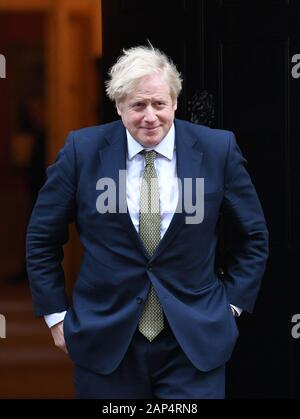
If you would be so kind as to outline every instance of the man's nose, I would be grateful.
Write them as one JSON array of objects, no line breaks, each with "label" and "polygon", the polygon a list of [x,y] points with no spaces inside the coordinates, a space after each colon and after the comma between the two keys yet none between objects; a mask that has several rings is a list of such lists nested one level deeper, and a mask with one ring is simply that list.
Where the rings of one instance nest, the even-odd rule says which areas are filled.
[{"label": "man's nose", "polygon": [[155,111],[152,106],[147,106],[145,110],[145,114],[144,117],[145,121],[151,123],[156,121],[157,117]]}]

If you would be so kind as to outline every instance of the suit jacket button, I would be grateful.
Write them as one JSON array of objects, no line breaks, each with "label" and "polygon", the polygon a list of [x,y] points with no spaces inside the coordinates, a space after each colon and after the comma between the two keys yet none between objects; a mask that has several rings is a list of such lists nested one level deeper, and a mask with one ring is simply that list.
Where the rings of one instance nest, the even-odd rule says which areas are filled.
[{"label": "suit jacket button", "polygon": [[136,300],[138,304],[140,304],[144,301],[143,300],[141,297],[137,297]]}]

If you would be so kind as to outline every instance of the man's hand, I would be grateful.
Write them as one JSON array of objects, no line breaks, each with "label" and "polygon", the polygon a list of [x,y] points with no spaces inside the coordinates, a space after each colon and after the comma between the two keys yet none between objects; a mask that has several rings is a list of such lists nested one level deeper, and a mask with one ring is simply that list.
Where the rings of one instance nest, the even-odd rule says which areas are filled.
[{"label": "man's hand", "polygon": [[50,328],[51,333],[54,340],[55,345],[60,349],[64,351],[64,352],[68,354],[68,353],[65,342],[63,330],[63,321],[61,321]]}]

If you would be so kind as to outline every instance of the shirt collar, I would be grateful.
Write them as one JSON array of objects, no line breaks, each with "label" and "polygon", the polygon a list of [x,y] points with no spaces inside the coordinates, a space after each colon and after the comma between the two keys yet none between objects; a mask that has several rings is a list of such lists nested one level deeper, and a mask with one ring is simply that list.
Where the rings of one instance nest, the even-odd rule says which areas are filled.
[{"label": "shirt collar", "polygon": [[175,128],[173,123],[168,133],[164,138],[158,145],[153,148],[147,149],[132,137],[128,130],[126,128],[127,142],[128,156],[129,160],[130,160],[143,150],[150,150],[154,149],[156,152],[170,160],[172,160],[175,147]]}]

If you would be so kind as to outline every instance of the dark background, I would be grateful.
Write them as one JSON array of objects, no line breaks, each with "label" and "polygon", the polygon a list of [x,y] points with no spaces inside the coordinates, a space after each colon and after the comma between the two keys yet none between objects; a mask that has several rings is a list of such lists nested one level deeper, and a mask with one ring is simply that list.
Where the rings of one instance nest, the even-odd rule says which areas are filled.
[{"label": "dark background", "polygon": [[[300,291],[296,248],[299,235],[299,202],[298,198],[299,184],[299,145],[298,138],[300,130],[299,106],[300,98],[300,79],[292,79],[292,56],[300,52],[300,3],[295,0],[236,1],[232,0],[154,0],[150,1],[130,0],[103,0],[103,70],[105,74],[124,48],[150,42],[167,53],[177,65],[184,78],[184,85],[176,117],[234,131],[242,151],[248,162],[248,169],[261,200],[270,232],[270,257],[254,315],[243,314],[239,321],[240,337],[231,361],[228,365],[227,382],[227,398],[300,398],[300,385],[299,342],[291,336],[293,314],[300,312]],[[105,122],[116,119],[116,112],[107,99],[103,108]]]}]

